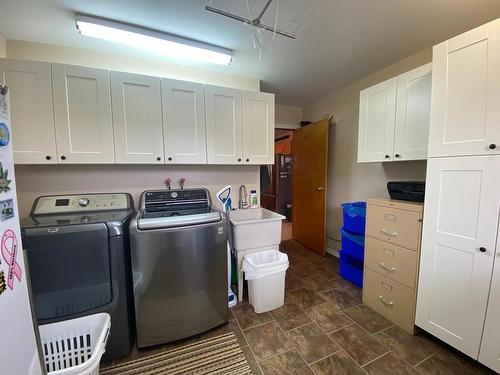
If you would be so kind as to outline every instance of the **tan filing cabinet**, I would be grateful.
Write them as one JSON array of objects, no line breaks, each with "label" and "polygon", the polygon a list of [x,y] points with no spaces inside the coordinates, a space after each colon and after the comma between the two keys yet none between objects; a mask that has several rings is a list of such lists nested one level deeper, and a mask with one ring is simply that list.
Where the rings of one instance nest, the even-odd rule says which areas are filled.
[{"label": "tan filing cabinet", "polygon": [[363,302],[386,318],[410,333],[414,334],[415,324],[416,293],[420,252],[423,204],[386,199],[368,199],[367,206],[363,298]]}]

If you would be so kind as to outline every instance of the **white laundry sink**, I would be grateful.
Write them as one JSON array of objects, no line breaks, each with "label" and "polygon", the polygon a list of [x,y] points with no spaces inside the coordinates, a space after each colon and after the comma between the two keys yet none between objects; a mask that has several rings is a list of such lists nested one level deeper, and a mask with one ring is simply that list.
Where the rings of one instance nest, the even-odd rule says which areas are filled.
[{"label": "white laundry sink", "polygon": [[233,242],[233,247],[236,251],[275,246],[279,245],[281,241],[281,231],[282,221],[286,217],[264,208],[250,208],[231,211],[229,215],[232,230]]}]

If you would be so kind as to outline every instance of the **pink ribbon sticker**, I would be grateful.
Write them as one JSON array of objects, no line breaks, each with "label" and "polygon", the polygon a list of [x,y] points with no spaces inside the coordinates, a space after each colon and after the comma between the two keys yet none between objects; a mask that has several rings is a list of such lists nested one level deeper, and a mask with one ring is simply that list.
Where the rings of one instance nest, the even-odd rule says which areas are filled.
[{"label": "pink ribbon sticker", "polygon": [[21,268],[16,259],[18,250],[18,245],[17,238],[13,230],[9,229],[4,232],[4,233],[1,239],[1,250],[2,256],[8,266],[8,270],[7,285],[12,290],[14,286],[14,275],[20,282],[21,280],[22,272]]}]

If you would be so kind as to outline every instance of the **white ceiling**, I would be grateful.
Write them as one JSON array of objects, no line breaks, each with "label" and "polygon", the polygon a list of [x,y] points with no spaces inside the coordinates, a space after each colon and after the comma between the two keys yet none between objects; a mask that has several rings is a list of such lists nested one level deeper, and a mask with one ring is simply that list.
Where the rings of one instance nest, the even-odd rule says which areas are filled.
[{"label": "white ceiling", "polygon": [[[253,46],[250,28],[244,24],[204,11],[211,0],[0,0],[0,34],[4,34],[7,38],[123,52],[123,47],[79,35],[75,30],[74,13],[79,12],[119,20],[181,35],[229,48],[234,50],[233,63],[228,67],[196,65],[211,70],[260,79],[262,90],[276,93],[278,104],[304,105],[386,66],[441,41],[500,16],[500,0],[280,0],[278,24],[283,29],[298,32],[296,40],[276,36],[272,50],[264,51],[260,62],[258,51]],[[212,0],[213,6],[245,16],[247,12],[245,0]],[[254,16],[267,0],[248,0]],[[270,24],[274,24],[274,3],[263,20]],[[265,31],[264,44],[270,43],[271,34]],[[144,54],[143,52],[127,51],[131,54]],[[151,58],[166,59],[151,54]]]}]

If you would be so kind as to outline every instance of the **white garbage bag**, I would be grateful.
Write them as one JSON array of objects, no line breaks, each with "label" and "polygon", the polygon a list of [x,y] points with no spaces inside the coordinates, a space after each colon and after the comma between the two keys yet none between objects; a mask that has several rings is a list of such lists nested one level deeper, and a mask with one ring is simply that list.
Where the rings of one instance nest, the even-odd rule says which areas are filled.
[{"label": "white garbage bag", "polygon": [[251,280],[260,279],[269,275],[270,275],[285,271],[288,269],[289,265],[287,254],[279,252],[278,250],[267,250],[245,255],[242,266],[242,270],[245,274],[245,280]]}]

